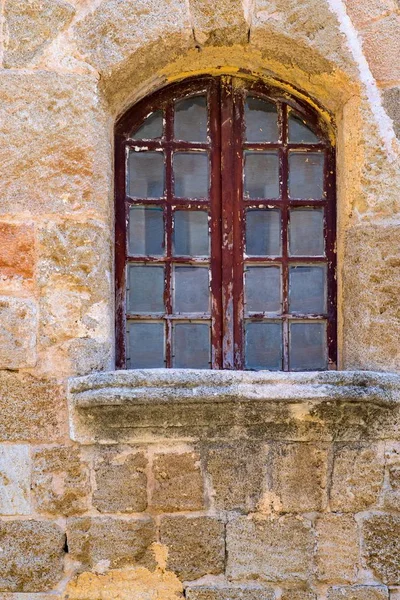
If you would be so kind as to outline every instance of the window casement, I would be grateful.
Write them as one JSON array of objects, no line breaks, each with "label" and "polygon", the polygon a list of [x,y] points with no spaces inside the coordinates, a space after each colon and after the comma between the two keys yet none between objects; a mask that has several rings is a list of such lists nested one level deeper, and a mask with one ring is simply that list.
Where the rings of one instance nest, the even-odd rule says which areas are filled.
[{"label": "window casement", "polygon": [[196,368],[299,371],[336,368],[335,152],[324,123],[311,108],[280,89],[268,88],[260,82],[227,76],[196,78],[166,87],[132,107],[116,125],[116,292],[117,368]]}]

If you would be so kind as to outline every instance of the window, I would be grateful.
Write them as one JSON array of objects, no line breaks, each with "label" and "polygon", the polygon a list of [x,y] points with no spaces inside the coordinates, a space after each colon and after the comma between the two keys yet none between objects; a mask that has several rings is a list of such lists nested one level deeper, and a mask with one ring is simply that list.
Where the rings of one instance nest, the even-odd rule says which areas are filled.
[{"label": "window", "polygon": [[335,368],[336,362],[334,151],[323,123],[311,109],[280,90],[266,88],[262,83],[223,76],[191,80],[170,86],[132,107],[118,122],[116,132],[116,291],[117,363],[118,368],[157,368],[162,367],[301,371]]}]

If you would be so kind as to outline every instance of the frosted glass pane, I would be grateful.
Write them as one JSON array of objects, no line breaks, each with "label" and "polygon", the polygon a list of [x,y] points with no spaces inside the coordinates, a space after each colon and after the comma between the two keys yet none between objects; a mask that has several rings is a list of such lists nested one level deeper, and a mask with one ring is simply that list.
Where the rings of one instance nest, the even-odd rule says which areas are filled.
[{"label": "frosted glass pane", "polygon": [[290,369],[295,371],[304,370],[319,370],[327,368],[327,353],[326,330],[326,323],[290,323],[290,334],[289,357]]},{"label": "frosted glass pane", "polygon": [[151,323],[127,322],[127,369],[161,368],[165,367],[165,360],[164,323]]},{"label": "frosted glass pane", "polygon": [[319,314],[326,313],[326,270],[325,266],[297,266],[290,268],[289,275],[289,305],[290,311],[305,314]]},{"label": "frosted glass pane", "polygon": [[253,369],[282,370],[282,325],[279,323],[262,323],[246,323],[245,330],[245,367],[248,369]]},{"label": "frosted glass pane", "polygon": [[130,151],[128,162],[128,193],[130,197],[147,198],[159,198],[163,196],[164,192],[164,157],[163,153],[151,152],[140,152]]},{"label": "frosted glass pane", "polygon": [[175,106],[175,112],[174,125],[175,133],[174,137],[178,140],[198,142],[207,142],[207,104],[205,96],[197,96],[199,97],[190,98],[178,101]]},{"label": "frosted glass pane", "polygon": [[179,313],[205,313],[209,312],[209,267],[176,266],[174,268],[174,312]]},{"label": "frosted glass pane", "polygon": [[173,328],[173,366],[176,368],[188,368],[205,369],[210,368],[210,324],[208,323],[176,323]]},{"label": "frosted glass pane", "polygon": [[246,254],[254,256],[277,256],[281,255],[281,219],[280,210],[248,210],[246,213]]},{"label": "frosted glass pane", "polygon": [[275,105],[258,98],[248,97],[245,106],[246,140],[249,142],[277,142],[279,137],[277,111]]},{"label": "frosted glass pane", "polygon": [[245,152],[244,182],[245,196],[252,198],[279,198],[279,161],[277,153]]},{"label": "frosted glass pane", "polygon": [[174,254],[177,256],[209,256],[209,238],[208,215],[207,211],[188,211],[176,210],[174,220]]},{"label": "frosted glass pane", "polygon": [[305,209],[296,209],[290,211],[289,242],[290,254],[293,256],[319,256],[324,255],[324,213],[323,209]]},{"label": "frosted glass pane", "polygon": [[164,267],[160,266],[146,266],[128,265],[128,281],[127,298],[128,312],[133,313],[142,313],[146,314],[155,313],[164,313],[164,302],[163,298],[164,290]]},{"label": "frosted glass pane", "polygon": [[174,158],[174,169],[175,191],[175,196],[182,198],[207,198],[209,187],[209,174],[208,155],[205,153],[175,153]]},{"label": "frosted glass pane", "polygon": [[163,115],[162,111],[156,111],[151,114],[137,130],[131,137],[136,140],[147,139],[154,139],[162,137],[163,129]]},{"label": "frosted glass pane", "polygon": [[164,254],[164,234],[163,209],[159,207],[152,207],[134,206],[129,208],[129,253],[132,255],[148,255],[159,256]]},{"label": "frosted glass pane", "polygon": [[321,153],[290,153],[289,158],[289,194],[291,198],[304,199],[319,199],[323,197],[324,184],[323,180],[324,160],[324,155]]},{"label": "frosted glass pane", "polygon": [[302,118],[297,114],[291,111],[290,110],[289,117],[289,142],[296,143],[318,143],[320,140],[313,132]]},{"label": "frosted glass pane", "polygon": [[281,312],[281,276],[279,267],[264,267],[252,266],[246,268],[245,275],[245,288],[246,312]]}]

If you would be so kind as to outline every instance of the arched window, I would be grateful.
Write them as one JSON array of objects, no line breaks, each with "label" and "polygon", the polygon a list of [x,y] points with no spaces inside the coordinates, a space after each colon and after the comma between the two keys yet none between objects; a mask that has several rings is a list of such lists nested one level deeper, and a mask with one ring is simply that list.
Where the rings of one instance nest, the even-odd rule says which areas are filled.
[{"label": "arched window", "polygon": [[321,370],[336,367],[335,201],[334,152],[323,122],[310,107],[280,90],[267,88],[259,82],[223,76],[194,79],[171,85],[135,105],[119,121],[116,128],[116,285],[117,363],[118,368],[212,368],[216,369]]}]

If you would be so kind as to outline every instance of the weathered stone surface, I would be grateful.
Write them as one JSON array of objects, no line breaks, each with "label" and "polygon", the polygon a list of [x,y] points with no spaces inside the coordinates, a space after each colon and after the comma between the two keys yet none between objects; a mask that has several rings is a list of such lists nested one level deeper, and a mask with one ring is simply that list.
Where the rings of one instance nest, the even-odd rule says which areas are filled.
[{"label": "weathered stone surface", "polygon": [[390,82],[400,80],[400,65],[398,59],[398,50],[400,46],[400,17],[396,11],[385,18],[371,23],[365,27],[361,33],[362,34],[363,50],[367,59],[373,75],[378,82]]},{"label": "weathered stone surface", "polygon": [[194,587],[190,587],[186,589],[186,596],[187,600],[275,600],[275,594],[273,589],[261,587],[254,585],[247,587],[231,586],[227,587],[199,585]]},{"label": "weathered stone surface", "polygon": [[298,512],[317,511],[322,509],[326,503],[327,461],[327,447],[322,445],[299,443],[292,444],[280,443],[278,444],[271,444],[268,451],[267,488],[264,504],[268,505],[268,498],[270,502],[270,509],[283,512]]},{"label": "weathered stone surface", "polygon": [[194,32],[196,42],[202,44],[219,45],[240,44],[247,44],[250,24],[246,19],[245,9],[244,4],[241,0],[221,0],[216,4],[212,4],[207,0],[189,0],[190,11]]},{"label": "weathered stone surface", "polygon": [[130,449],[110,447],[108,448],[99,448],[96,452],[94,466],[95,484],[96,488],[93,494],[93,506],[102,513],[123,512],[140,512],[146,510],[147,504],[147,480],[146,471],[147,461],[143,453],[134,453]]},{"label": "weathered stone surface", "polygon": [[356,581],[357,571],[359,559],[359,549],[357,524],[353,517],[349,515],[326,514],[317,518],[316,525],[316,535],[317,541],[316,560],[318,579],[325,583],[352,583]]},{"label": "weathered stone surface", "polygon": [[79,447],[60,447],[42,448],[37,449],[33,452],[32,485],[33,499],[38,512],[62,515],[70,515],[79,514],[87,510],[90,491],[89,471],[88,466],[82,460]]},{"label": "weathered stone surface", "polygon": [[182,580],[193,580],[208,574],[217,575],[224,571],[225,557],[224,524],[220,521],[211,517],[194,517],[172,516],[170,517],[163,517],[161,521],[160,532],[161,543],[168,547],[168,557],[167,561],[168,569],[173,570]]},{"label": "weathered stone surface", "polygon": [[386,111],[390,118],[392,119],[395,132],[397,137],[400,138],[400,87],[393,87],[395,88],[386,89],[382,91],[383,100],[383,104]]},{"label": "weathered stone surface", "polygon": [[4,17],[7,34],[4,55],[4,66],[10,68],[26,66],[62,29],[68,25],[75,13],[74,6],[64,0],[21,0],[5,0],[4,11]]},{"label": "weathered stone surface", "polygon": [[68,519],[67,530],[67,538],[69,551],[71,558],[91,567],[95,566],[99,563],[114,568],[119,568],[131,565],[142,565],[152,569],[155,565],[154,556],[150,549],[151,544],[155,542],[155,526],[152,518],[146,517],[138,519],[76,517]]},{"label": "weathered stone surface", "polygon": [[400,442],[392,442],[388,441],[385,445],[385,461],[388,474],[388,484],[385,488],[384,495],[384,502],[385,508],[400,511]]},{"label": "weathered stone surface", "polygon": [[283,593],[281,597],[281,600],[316,600],[317,597],[316,594],[310,591],[298,590],[285,590],[287,591],[283,591]]},{"label": "weathered stone surface", "polygon": [[352,587],[333,587],[328,590],[327,600],[387,600],[389,596],[387,588],[383,586],[356,586]]},{"label": "weathered stone surface", "polygon": [[0,81],[0,195],[2,199],[0,213],[5,214],[23,213],[33,215],[44,213],[64,214],[68,212],[99,209],[107,214],[110,184],[109,179],[111,155],[104,118],[97,94],[97,80],[93,77],[75,74],[60,74],[49,71],[32,71],[15,70],[3,72]]},{"label": "weathered stone surface", "polygon": [[6,296],[0,296],[0,368],[5,369],[15,369],[35,366],[36,360],[36,341],[37,311],[36,304],[30,299],[15,298]]},{"label": "weathered stone surface", "polygon": [[0,590],[7,592],[42,592],[52,589],[61,579],[63,575],[63,566],[65,535],[56,523],[45,521],[27,520],[25,521],[0,521],[0,545],[2,549],[0,556]]},{"label": "weathered stone surface", "polygon": [[29,487],[31,471],[31,464],[28,445],[6,445],[2,444],[0,447],[0,515],[21,515],[31,513],[30,492]]},{"label": "weathered stone surface", "polygon": [[388,514],[376,514],[367,518],[363,523],[364,548],[366,563],[375,573],[383,583],[391,585],[399,585],[400,581],[400,517]]},{"label": "weathered stone surface", "polygon": [[29,279],[33,277],[33,272],[35,259],[34,254],[34,229],[32,225],[28,224],[13,224],[12,223],[0,223],[0,278],[16,277]]},{"label": "weathered stone surface", "polygon": [[215,507],[222,510],[239,510],[247,512],[251,512],[255,510],[263,491],[263,487],[266,471],[266,450],[265,445],[237,440],[233,443],[217,444],[205,444],[202,450],[206,472],[210,476],[212,489],[214,493],[213,499]]},{"label": "weathered stone surface", "polygon": [[14,442],[28,441],[49,443],[60,438],[63,432],[64,423],[66,423],[66,403],[60,386],[53,380],[38,379],[31,376],[4,371],[0,371],[0,439],[5,441]]},{"label": "weathered stone surface", "polygon": [[200,468],[200,456],[193,452],[188,452],[181,454],[171,453],[155,456],[153,463],[153,471],[154,483],[151,498],[151,507],[159,511],[169,512],[178,511],[200,510],[204,508],[204,494],[202,474]]},{"label": "weathered stone surface", "polygon": [[245,517],[240,517],[227,524],[227,576],[234,579],[250,579],[258,578],[273,582],[303,582],[309,579],[311,570],[312,550],[314,542],[310,524],[300,517],[284,516],[285,517],[260,519]]},{"label": "weathered stone surface", "polygon": [[331,509],[335,511],[352,512],[358,512],[376,504],[384,478],[384,445],[370,444],[336,444],[334,448],[334,461],[330,497]]},{"label": "weathered stone surface", "polygon": [[46,594],[34,593],[36,594],[12,593],[0,593],[0,600],[61,600],[61,595],[56,594],[52,593]]},{"label": "weathered stone surface", "polygon": [[394,10],[397,8],[395,0],[363,0],[363,2],[359,2],[358,0],[346,0],[346,8],[349,15],[356,28],[361,27],[371,21]]}]

